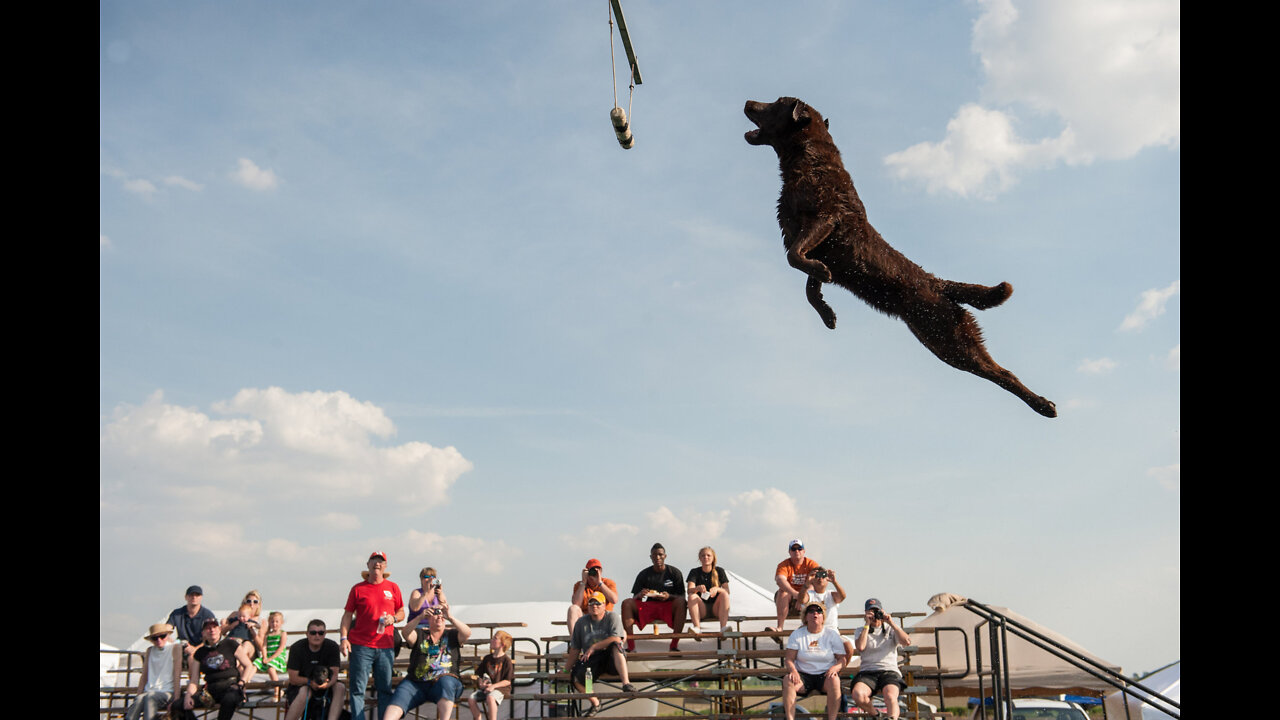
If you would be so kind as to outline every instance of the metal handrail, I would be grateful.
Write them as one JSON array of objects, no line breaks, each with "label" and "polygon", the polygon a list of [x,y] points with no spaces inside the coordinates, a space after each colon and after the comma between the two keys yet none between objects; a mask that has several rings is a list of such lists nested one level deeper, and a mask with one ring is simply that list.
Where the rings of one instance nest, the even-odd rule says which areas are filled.
[{"label": "metal handrail", "polygon": [[[1145,702],[1157,700],[1168,707],[1153,706],[1176,719],[1180,719],[1180,704],[1137,681],[1132,680],[1104,665],[977,601],[969,600],[965,605],[991,624],[992,650],[994,654],[997,644],[1002,645],[1005,656],[1004,677],[1000,678],[997,668],[1000,659],[993,657],[993,697],[1007,696],[1009,691],[994,692],[999,685],[1008,683],[1007,642],[997,641],[997,627],[1001,636],[1009,632],[1082,670],[1125,693],[1130,693],[1134,687],[1147,694],[1133,693]],[[979,687],[981,692],[981,661],[979,644],[977,651]],[[996,720],[1003,716],[1000,703],[996,702]]]}]

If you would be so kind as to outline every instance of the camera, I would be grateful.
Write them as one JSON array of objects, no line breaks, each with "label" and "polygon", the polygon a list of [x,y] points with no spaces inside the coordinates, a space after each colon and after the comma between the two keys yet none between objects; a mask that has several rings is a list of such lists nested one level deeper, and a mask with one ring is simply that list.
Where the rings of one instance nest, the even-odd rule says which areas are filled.
[{"label": "camera", "polygon": [[818,579],[823,579],[828,577],[828,571],[824,569],[819,569],[814,573],[814,577]]},{"label": "camera", "polygon": [[434,588],[442,588],[442,581],[437,578],[433,578],[430,585]]},{"label": "camera", "polygon": [[880,620],[884,620],[885,616],[880,608],[872,608],[871,611],[874,618]]},{"label": "camera", "polygon": [[600,568],[591,568],[587,570],[589,576],[599,577],[600,573]]}]

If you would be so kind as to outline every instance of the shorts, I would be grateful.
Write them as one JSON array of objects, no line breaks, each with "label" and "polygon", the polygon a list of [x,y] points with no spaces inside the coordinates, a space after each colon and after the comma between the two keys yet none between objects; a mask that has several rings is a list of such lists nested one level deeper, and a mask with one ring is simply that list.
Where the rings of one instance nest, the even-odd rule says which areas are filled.
[{"label": "shorts", "polygon": [[642,602],[637,602],[637,614],[636,623],[638,628],[643,629],[648,623],[660,621],[672,628],[673,600],[660,601],[656,599]]},{"label": "shorts", "polygon": [[493,698],[498,706],[504,701],[505,697],[500,690],[481,691],[477,690],[470,695],[470,698],[478,703],[484,702],[486,695]]},{"label": "shorts", "polygon": [[860,671],[853,678],[850,684],[850,693],[854,684],[861,683],[870,688],[872,695],[880,694],[887,685],[897,685],[901,690],[905,690],[907,686],[900,674],[894,671],[886,670],[884,671]]},{"label": "shorts", "polygon": [[400,707],[405,713],[414,708],[426,703],[434,704],[443,699],[456,703],[463,693],[463,686],[460,679],[451,675],[443,675],[435,680],[427,681],[421,681],[404,678],[396,688],[389,704]]},{"label": "shorts", "polygon": [[619,674],[615,664],[614,651],[619,646],[616,642],[604,649],[592,653],[590,657],[584,659],[580,657],[571,670],[571,680],[579,684],[585,684],[586,671],[590,668],[594,680],[606,675],[616,676]]},{"label": "shorts", "polygon": [[826,674],[811,674],[800,671],[797,671],[801,677],[803,688],[797,692],[797,698],[801,698],[806,697],[813,693],[825,694]]}]

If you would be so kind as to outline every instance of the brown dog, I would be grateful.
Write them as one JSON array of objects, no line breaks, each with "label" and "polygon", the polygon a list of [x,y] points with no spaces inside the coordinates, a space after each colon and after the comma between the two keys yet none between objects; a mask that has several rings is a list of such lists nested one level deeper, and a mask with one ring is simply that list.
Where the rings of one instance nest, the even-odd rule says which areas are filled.
[{"label": "brown dog", "polygon": [[837,317],[822,296],[821,283],[832,282],[841,285],[881,312],[903,319],[917,339],[940,359],[957,368],[989,380],[1016,395],[1042,416],[1057,417],[1054,403],[1032,392],[991,358],[984,345],[978,324],[960,302],[982,310],[1000,305],[1013,293],[1009,283],[989,286],[946,281],[928,273],[890,246],[869,223],[866,213],[821,114],[798,99],[783,97],[772,103],[748,101],[743,112],[759,129],[747,132],[744,139],[751,144],[773,146],[781,164],[782,186],[777,212],[789,263],[809,276],[806,296],[828,327],[834,329]]}]

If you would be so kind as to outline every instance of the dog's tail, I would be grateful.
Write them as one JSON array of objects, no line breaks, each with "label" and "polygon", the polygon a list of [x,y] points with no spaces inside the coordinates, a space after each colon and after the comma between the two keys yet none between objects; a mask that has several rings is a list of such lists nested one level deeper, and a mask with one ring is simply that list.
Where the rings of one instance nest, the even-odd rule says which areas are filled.
[{"label": "dog's tail", "polygon": [[1007,281],[995,286],[987,286],[949,281],[943,280],[942,294],[955,302],[967,304],[979,310],[985,310],[1001,305],[1012,295],[1013,288]]}]

